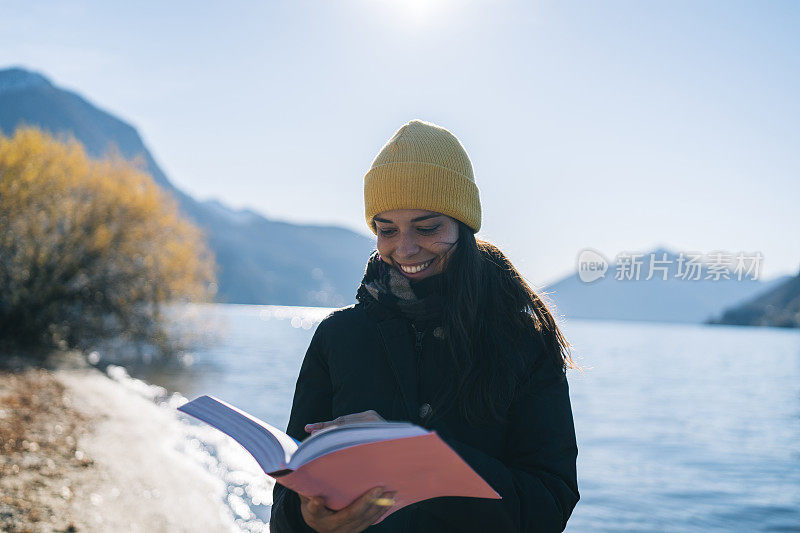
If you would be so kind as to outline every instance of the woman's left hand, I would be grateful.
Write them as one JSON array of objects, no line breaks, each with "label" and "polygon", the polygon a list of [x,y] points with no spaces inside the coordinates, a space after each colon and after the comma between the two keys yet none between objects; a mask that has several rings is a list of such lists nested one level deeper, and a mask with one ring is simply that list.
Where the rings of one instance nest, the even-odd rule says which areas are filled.
[{"label": "woman's left hand", "polygon": [[320,422],[305,425],[305,430],[313,435],[317,432],[327,428],[354,423],[367,422],[383,422],[385,421],[375,410],[369,410],[367,411],[341,416],[331,421]]}]

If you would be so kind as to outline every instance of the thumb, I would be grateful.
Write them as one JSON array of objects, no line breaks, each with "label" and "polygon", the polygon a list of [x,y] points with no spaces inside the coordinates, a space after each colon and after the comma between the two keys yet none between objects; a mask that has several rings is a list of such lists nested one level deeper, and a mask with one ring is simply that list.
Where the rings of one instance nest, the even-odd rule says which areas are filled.
[{"label": "thumb", "polygon": [[326,507],[323,499],[319,497],[311,497],[310,500],[309,507],[311,511],[315,514],[329,514],[330,512]]}]

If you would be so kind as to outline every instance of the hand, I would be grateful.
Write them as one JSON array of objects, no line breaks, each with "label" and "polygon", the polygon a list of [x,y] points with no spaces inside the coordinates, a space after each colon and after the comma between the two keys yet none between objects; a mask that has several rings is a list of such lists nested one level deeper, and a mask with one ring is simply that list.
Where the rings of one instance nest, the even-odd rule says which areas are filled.
[{"label": "hand", "polygon": [[381,517],[392,506],[386,502],[374,502],[378,498],[385,498],[392,499],[395,493],[385,491],[383,487],[375,487],[365,493],[346,507],[338,511],[333,511],[325,507],[323,497],[309,497],[300,495],[302,516],[308,526],[320,533],[356,533],[364,530]]},{"label": "hand", "polygon": [[305,430],[313,435],[317,432],[327,428],[332,427],[361,422],[373,422],[378,421],[382,422],[386,421],[374,410],[369,410],[363,412],[346,415],[339,417],[332,421],[320,422],[306,425]]}]

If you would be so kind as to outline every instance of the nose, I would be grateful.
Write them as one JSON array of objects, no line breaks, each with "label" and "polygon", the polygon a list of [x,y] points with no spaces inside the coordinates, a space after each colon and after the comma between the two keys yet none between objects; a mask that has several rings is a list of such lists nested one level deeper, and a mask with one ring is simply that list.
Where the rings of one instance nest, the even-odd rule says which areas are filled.
[{"label": "nose", "polygon": [[420,249],[419,245],[417,244],[413,233],[404,233],[400,235],[400,240],[396,251],[397,255],[403,258],[409,258],[416,254]]}]

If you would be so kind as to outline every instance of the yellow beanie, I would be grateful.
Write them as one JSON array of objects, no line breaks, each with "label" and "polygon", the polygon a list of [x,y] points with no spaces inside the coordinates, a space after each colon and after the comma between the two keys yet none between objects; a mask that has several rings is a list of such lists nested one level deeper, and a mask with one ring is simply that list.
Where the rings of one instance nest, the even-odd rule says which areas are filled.
[{"label": "yellow beanie", "polygon": [[479,190],[475,183],[472,165],[464,148],[456,137],[447,130],[436,125],[419,120],[413,120],[400,128],[384,146],[374,160],[364,179],[365,218],[371,230],[377,234],[373,219],[376,214],[395,209],[420,209],[443,213],[464,223],[475,232],[479,231],[481,224],[481,210]]}]

